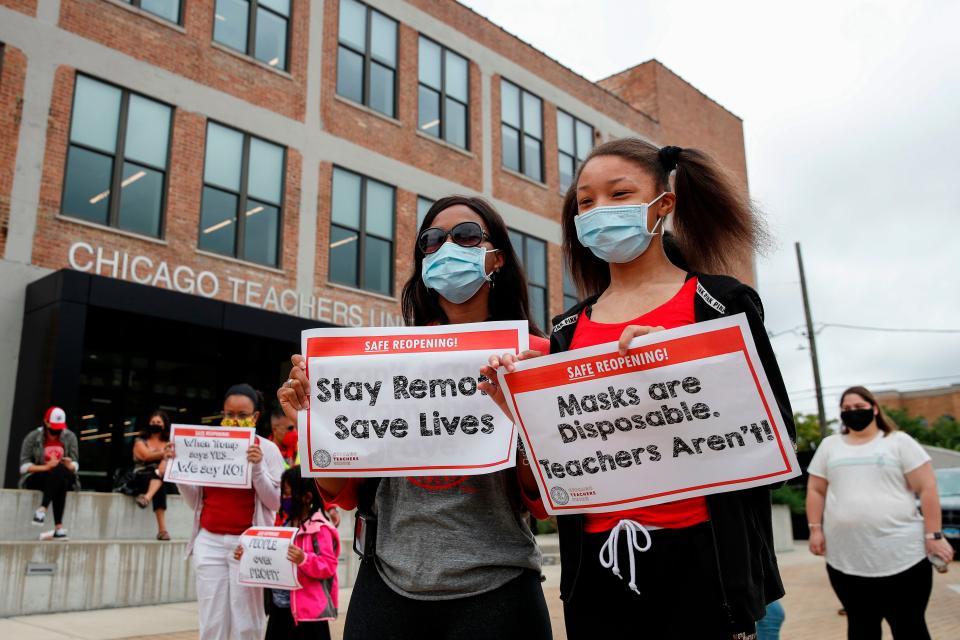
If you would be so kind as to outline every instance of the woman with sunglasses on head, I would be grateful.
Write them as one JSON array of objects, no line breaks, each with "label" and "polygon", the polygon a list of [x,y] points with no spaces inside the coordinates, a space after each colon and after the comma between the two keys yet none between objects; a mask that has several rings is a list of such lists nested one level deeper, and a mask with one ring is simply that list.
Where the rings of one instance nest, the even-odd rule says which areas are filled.
[{"label": "woman with sunglasses on head", "polygon": [[[283,459],[277,446],[268,439],[257,436],[247,451],[247,460],[251,465],[251,488],[228,488],[177,484],[185,503],[196,512],[193,533],[187,552],[192,554],[196,576],[200,640],[261,640],[265,623],[263,589],[238,584],[239,561],[233,558],[241,533],[251,526],[274,526],[276,513],[281,507],[280,484],[284,468]],[[263,402],[262,395],[248,384],[238,384],[229,388],[224,397],[221,426],[255,428]],[[172,443],[168,447],[167,458],[175,457]]]},{"label": "woman with sunglasses on head", "polygon": [[[586,299],[555,319],[550,348],[553,353],[619,340],[621,355],[635,336],[744,312],[785,424],[793,439],[794,427],[788,397],[764,327],[760,299],[751,288],[723,274],[749,259],[764,234],[744,191],[734,186],[709,156],[695,149],[659,148],[638,139],[621,139],[597,146],[580,168],[564,199],[562,218],[565,257],[575,283]],[[752,638],[756,621],[764,615],[766,604],[784,595],[774,554],[768,487],[759,487],[617,512],[559,517],[562,595],[568,639],[596,638],[603,630],[633,629],[648,638]],[[508,354],[491,360],[488,374],[502,363],[510,371],[516,358]],[[672,234],[663,234],[664,223],[672,213]],[[670,191],[670,176],[675,171],[675,189]]]},{"label": "woman with sunglasses on head", "polygon": [[[527,492],[536,488],[529,466],[518,464],[517,468],[484,475],[369,479],[324,478],[316,480],[328,502],[376,515],[375,559],[363,559],[348,609],[344,635],[345,639],[383,638],[421,640],[522,637],[530,640],[551,638],[550,622],[540,582],[540,554],[528,523],[527,508],[543,515],[542,506],[529,502]],[[529,320],[526,282],[502,219],[488,203],[478,198],[452,196],[437,200],[426,214],[413,253],[414,271],[403,290],[402,305],[407,321],[417,326],[502,320]],[[297,409],[306,408],[307,381],[301,356],[294,356],[291,378],[277,393],[287,414],[295,419]],[[546,339],[531,334],[531,347],[546,350]]]}]

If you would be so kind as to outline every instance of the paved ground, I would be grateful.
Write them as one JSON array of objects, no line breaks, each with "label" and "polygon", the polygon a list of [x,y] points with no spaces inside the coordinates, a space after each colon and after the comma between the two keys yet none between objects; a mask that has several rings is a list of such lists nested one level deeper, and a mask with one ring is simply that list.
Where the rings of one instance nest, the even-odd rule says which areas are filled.
[{"label": "paved ground", "polygon": [[[32,640],[197,640],[195,603],[179,604],[58,614],[27,616],[0,620],[0,638],[11,639],[28,638]],[[781,570],[788,594],[784,600],[787,617],[781,636],[785,640],[828,640],[845,638],[846,620],[837,614],[839,605],[828,583],[822,560],[808,553],[804,545],[797,545],[795,551],[780,555]],[[960,637],[960,563],[954,563],[949,574],[935,574],[934,589],[927,612],[927,620],[934,640],[954,640]],[[546,567],[545,593],[550,609],[556,640],[565,640],[559,596],[559,567]],[[333,628],[335,640],[342,637],[342,618]],[[344,611],[349,598],[349,591],[344,591],[341,604]],[[892,638],[885,628],[884,639]]]}]

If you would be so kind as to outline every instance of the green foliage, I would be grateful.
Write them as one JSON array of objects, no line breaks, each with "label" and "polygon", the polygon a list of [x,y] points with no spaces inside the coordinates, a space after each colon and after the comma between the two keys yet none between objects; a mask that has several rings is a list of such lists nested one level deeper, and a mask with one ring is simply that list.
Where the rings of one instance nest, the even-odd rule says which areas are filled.
[{"label": "green foliage", "polygon": [[931,426],[925,418],[912,416],[904,409],[892,409],[884,408],[885,413],[896,423],[899,429],[905,432],[922,444],[960,451],[960,422],[949,416],[939,417]]},{"label": "green foliage", "polygon": [[792,513],[797,514],[803,514],[805,511],[805,488],[787,484],[771,492],[771,496],[773,504],[781,504],[788,505]]},{"label": "green foliage", "polygon": [[[818,417],[813,414],[807,414],[795,413],[794,418],[797,435],[797,451],[814,451],[821,440],[821,434]],[[828,420],[828,434],[829,432],[829,426],[836,422],[835,420]]]}]

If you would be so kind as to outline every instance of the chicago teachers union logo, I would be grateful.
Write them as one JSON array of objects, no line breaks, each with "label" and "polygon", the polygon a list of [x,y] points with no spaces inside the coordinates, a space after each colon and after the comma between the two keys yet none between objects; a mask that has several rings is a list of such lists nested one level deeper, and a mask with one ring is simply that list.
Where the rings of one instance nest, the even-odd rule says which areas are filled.
[{"label": "chicago teachers union logo", "polygon": [[566,490],[559,486],[555,486],[551,488],[550,493],[552,499],[555,504],[562,505],[566,505],[569,501],[569,495]]},{"label": "chicago teachers union logo", "polygon": [[330,466],[332,458],[329,452],[323,449],[318,449],[313,454],[312,459],[315,466],[322,468]]}]

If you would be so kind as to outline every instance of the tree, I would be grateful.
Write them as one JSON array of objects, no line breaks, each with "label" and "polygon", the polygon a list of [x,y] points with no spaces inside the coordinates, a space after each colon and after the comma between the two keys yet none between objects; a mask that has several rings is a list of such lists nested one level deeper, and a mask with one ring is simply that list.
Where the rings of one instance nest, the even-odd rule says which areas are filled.
[{"label": "tree", "polygon": [[[815,451],[821,440],[821,433],[818,416],[814,414],[810,414],[794,413],[794,419],[796,427],[797,441],[797,451]],[[829,419],[827,424],[829,432],[829,427],[837,421]]]},{"label": "tree", "polygon": [[960,422],[951,416],[941,416],[931,426],[925,418],[917,416],[911,416],[907,410],[884,408],[884,412],[894,421],[899,429],[905,432],[922,444],[960,451]]}]

